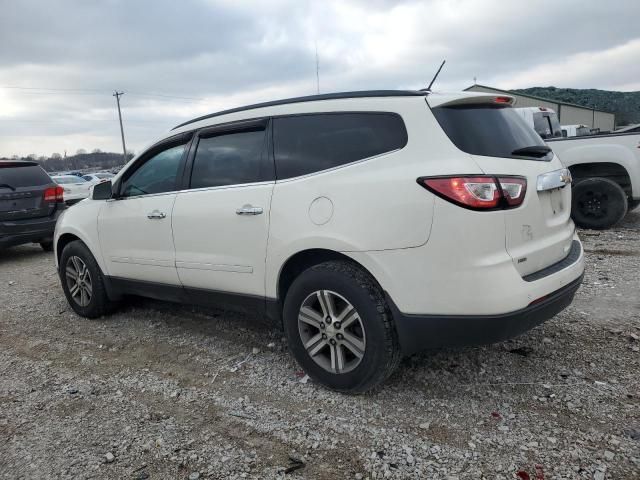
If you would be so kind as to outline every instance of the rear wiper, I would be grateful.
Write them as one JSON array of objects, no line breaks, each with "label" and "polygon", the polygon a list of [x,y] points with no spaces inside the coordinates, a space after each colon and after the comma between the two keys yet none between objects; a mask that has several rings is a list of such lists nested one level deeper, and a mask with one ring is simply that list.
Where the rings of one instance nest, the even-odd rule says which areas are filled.
[{"label": "rear wiper", "polygon": [[542,145],[535,145],[533,146],[529,146],[518,149],[511,152],[512,155],[528,156],[539,157],[543,157],[552,151],[548,146]]},{"label": "rear wiper", "polygon": [[16,188],[11,185],[4,183],[0,183],[0,188],[8,188],[15,192]]}]

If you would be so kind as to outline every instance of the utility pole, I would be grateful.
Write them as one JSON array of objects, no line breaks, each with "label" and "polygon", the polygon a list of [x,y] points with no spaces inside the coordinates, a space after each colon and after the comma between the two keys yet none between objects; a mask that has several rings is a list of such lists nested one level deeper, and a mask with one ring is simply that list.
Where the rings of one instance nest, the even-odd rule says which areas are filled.
[{"label": "utility pole", "polygon": [[127,156],[125,142],[123,126],[122,119],[120,104],[120,96],[124,95],[124,92],[119,92],[116,90],[113,95],[116,99],[119,118],[123,151],[124,161],[125,165],[127,162]]},{"label": "utility pole", "polygon": [[318,53],[317,42],[316,40],[315,47],[316,67],[316,71],[317,89],[317,93],[318,95],[320,91],[319,76],[319,60]]}]

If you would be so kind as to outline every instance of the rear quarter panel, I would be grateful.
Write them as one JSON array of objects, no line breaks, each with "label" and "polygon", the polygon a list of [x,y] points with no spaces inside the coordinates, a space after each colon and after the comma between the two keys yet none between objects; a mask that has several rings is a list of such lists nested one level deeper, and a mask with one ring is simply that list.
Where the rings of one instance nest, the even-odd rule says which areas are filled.
[{"label": "rear quarter panel", "polygon": [[[423,97],[414,97],[395,101],[372,99],[365,105],[372,110],[396,112],[402,116],[408,133],[408,143],[403,149],[333,169],[301,177],[276,182],[272,198],[270,232],[267,255],[266,290],[269,297],[275,298],[279,272],[286,260],[298,252],[309,249],[325,249],[347,253],[415,248],[426,244],[430,237],[435,196],[416,183],[417,177],[460,173],[480,173],[479,168],[471,158],[454,147],[436,122]],[[363,107],[359,105],[350,111],[363,111]],[[318,213],[318,205],[323,206]]]}]

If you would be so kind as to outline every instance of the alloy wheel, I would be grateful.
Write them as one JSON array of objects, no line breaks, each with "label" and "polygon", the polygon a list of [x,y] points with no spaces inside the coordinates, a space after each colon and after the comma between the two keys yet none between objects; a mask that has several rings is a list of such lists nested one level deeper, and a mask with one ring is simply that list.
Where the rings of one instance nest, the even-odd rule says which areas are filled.
[{"label": "alloy wheel", "polygon": [[366,338],[362,321],[358,313],[351,303],[342,296],[330,290],[320,290],[312,293],[303,301],[298,314],[298,330],[304,347],[313,361],[327,371],[336,374],[346,373],[356,368],[362,360],[366,347]]},{"label": "alloy wheel", "polygon": [[88,268],[84,261],[79,256],[71,256],[67,261],[65,269],[66,282],[70,295],[76,303],[82,307],[88,306],[91,300],[92,294],[92,279]]}]

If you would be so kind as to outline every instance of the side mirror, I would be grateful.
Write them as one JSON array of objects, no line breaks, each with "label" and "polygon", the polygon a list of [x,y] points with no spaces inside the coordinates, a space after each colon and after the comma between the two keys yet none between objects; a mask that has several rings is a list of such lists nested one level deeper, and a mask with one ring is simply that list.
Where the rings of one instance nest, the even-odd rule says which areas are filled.
[{"label": "side mirror", "polygon": [[113,198],[112,184],[110,180],[100,183],[96,184],[93,188],[92,197],[93,200],[107,200]]}]

